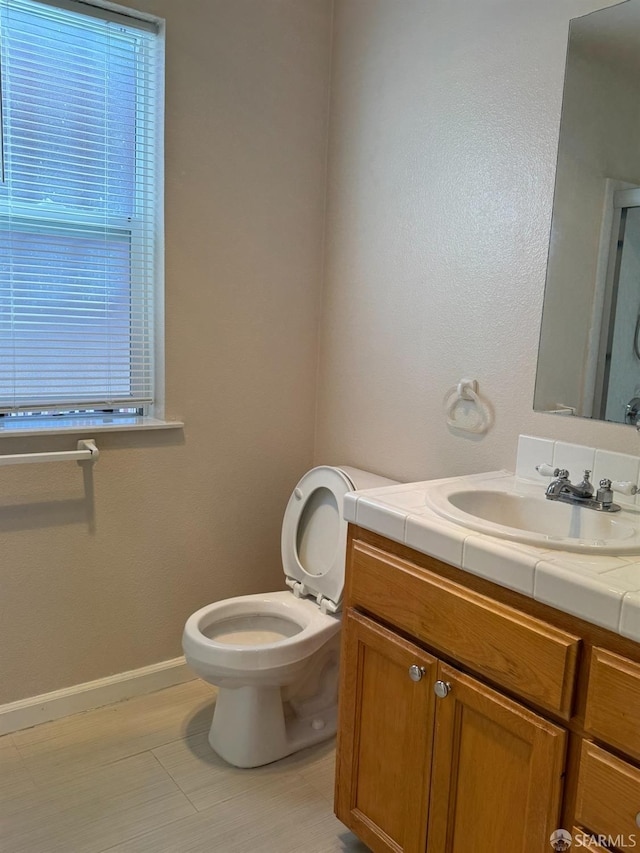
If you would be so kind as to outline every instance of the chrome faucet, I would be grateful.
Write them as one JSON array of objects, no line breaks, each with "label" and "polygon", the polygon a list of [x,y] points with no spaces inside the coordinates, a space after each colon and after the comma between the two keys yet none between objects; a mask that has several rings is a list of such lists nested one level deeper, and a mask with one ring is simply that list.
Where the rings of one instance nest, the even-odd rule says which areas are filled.
[{"label": "chrome faucet", "polygon": [[548,499],[559,499],[563,495],[576,498],[580,500],[592,498],[593,494],[593,487],[589,479],[591,471],[585,469],[583,481],[577,485],[572,484],[569,479],[569,471],[565,469],[556,469],[554,472],[555,479],[551,482],[547,488],[546,492]]},{"label": "chrome faucet", "polygon": [[593,486],[590,480],[591,471],[585,470],[582,482],[576,485],[571,483],[569,477],[569,471],[565,469],[554,469],[554,478],[545,491],[547,499],[586,507],[598,511],[615,512],[620,510],[620,506],[613,503],[613,493],[611,480],[601,479],[595,498]]}]

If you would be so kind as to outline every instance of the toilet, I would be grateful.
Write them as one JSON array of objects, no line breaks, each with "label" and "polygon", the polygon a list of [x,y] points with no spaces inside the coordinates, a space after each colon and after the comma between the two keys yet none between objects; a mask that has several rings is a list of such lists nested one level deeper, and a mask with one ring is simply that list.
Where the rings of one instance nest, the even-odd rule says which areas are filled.
[{"label": "toilet", "polygon": [[183,631],[183,647],[186,661],[197,675],[219,688],[209,738],[210,746],[230,764],[240,767],[254,767],[272,762],[330,737],[336,732],[339,659],[340,610],[344,580],[347,522],[343,520],[344,495],[350,491],[394,484],[395,482],[354,468],[319,466],[306,473],[295,487],[284,514],[280,547],[287,591],[235,597],[207,605],[190,616]]}]

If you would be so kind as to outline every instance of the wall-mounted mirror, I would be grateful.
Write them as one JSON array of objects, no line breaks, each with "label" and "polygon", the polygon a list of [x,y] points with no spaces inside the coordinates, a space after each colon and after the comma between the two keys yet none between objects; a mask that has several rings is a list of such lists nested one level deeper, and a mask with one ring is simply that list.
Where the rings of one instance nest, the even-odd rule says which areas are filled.
[{"label": "wall-mounted mirror", "polygon": [[625,1],[571,21],[565,79],[552,224],[534,403],[534,410],[634,424],[640,415],[640,0]]}]

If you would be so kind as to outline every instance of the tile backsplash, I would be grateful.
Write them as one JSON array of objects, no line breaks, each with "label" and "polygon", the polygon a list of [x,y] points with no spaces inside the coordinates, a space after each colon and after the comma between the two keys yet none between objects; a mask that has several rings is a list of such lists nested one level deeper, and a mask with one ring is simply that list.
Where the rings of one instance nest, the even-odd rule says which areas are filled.
[{"label": "tile backsplash", "polygon": [[[579,482],[585,469],[592,471],[591,481],[597,486],[598,482],[605,477],[613,481],[628,482],[638,485],[640,480],[640,457],[573,444],[525,435],[519,437],[516,465],[516,475],[523,479],[548,483],[550,478],[541,476],[536,470],[536,466],[544,463],[569,470],[572,482]],[[621,503],[640,505],[640,496],[633,497],[616,492],[615,501]]]}]

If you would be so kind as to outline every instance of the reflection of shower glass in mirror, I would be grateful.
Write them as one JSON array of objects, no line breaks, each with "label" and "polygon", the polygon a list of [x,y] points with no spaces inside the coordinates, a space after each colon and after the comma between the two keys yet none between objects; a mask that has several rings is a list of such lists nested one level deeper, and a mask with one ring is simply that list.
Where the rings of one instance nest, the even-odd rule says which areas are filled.
[{"label": "reflection of shower glass in mirror", "polygon": [[553,214],[534,403],[535,410],[634,424],[640,411],[640,0],[627,0],[571,21],[563,100]]}]

